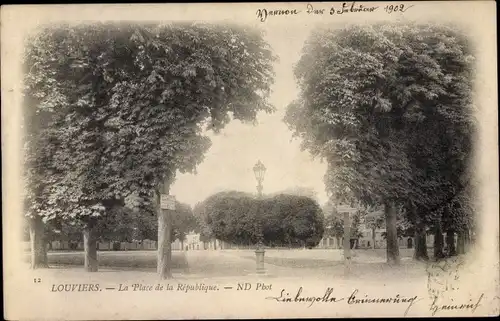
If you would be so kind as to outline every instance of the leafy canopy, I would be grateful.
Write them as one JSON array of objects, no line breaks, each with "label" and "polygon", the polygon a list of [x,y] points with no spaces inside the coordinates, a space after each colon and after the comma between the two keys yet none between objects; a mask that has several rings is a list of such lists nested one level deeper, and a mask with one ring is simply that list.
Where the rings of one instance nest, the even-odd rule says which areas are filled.
[{"label": "leafy canopy", "polygon": [[98,217],[117,204],[132,207],[152,207],[153,194],[165,178],[172,181],[177,170],[182,172],[193,171],[203,158],[210,145],[210,139],[203,134],[206,129],[218,131],[233,118],[246,122],[254,121],[258,111],[272,112],[273,108],[267,101],[273,77],[272,63],[275,58],[259,31],[236,26],[224,27],[198,23],[169,25],[149,24],[95,24],[89,25],[63,25],[46,27],[28,39],[24,57],[25,71],[25,113],[28,126],[26,144],[27,184],[30,188],[27,198],[27,215],[41,215],[47,220],[60,216],[86,220],[91,217]]},{"label": "leafy canopy", "polygon": [[302,147],[315,156],[325,159],[328,165],[325,181],[327,189],[334,198],[341,202],[359,201],[367,205],[380,205],[389,200],[405,207],[411,204],[422,208],[421,214],[435,213],[468,185],[471,177],[469,167],[472,151],[471,145],[474,129],[472,86],[473,76],[473,58],[466,39],[460,31],[452,27],[427,24],[398,24],[351,26],[340,29],[321,29],[314,31],[304,46],[302,57],[294,70],[301,90],[299,98],[288,106],[284,120],[302,141]]},{"label": "leafy canopy", "polygon": [[264,245],[273,246],[290,246],[295,247],[306,246],[316,246],[322,238],[324,230],[323,221],[323,213],[317,202],[308,197],[302,196],[281,194],[261,199],[257,199],[251,195],[243,192],[230,191],[215,194],[206,199],[198,208],[203,208],[204,217],[211,232],[218,239],[235,244],[249,245],[258,243],[260,232],[262,232]]}]

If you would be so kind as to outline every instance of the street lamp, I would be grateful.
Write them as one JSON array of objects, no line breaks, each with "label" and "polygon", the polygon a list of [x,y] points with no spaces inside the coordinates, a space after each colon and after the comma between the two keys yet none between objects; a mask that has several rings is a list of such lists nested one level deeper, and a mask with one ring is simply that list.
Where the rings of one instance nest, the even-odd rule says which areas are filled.
[{"label": "street lamp", "polygon": [[[327,234],[327,243],[326,248],[329,248],[330,247],[330,243],[331,229],[334,227],[330,224],[326,226]],[[324,246],[324,241],[323,244]]]},{"label": "street lamp", "polygon": [[[258,237],[257,248],[255,252],[256,256],[257,274],[261,274],[265,273],[264,264],[264,255],[265,251],[263,248],[263,239],[262,224],[260,216],[257,223],[258,229]],[[262,196],[262,190],[263,188],[262,183],[264,179],[264,176],[266,169],[262,162],[260,160],[254,165],[253,169],[257,182],[257,187],[258,197],[261,198]]]},{"label": "street lamp", "polygon": [[264,179],[264,176],[266,169],[262,162],[259,160],[255,165],[253,168],[254,173],[258,184],[257,186],[258,196],[261,197],[262,197],[262,190],[263,188],[262,183]]}]

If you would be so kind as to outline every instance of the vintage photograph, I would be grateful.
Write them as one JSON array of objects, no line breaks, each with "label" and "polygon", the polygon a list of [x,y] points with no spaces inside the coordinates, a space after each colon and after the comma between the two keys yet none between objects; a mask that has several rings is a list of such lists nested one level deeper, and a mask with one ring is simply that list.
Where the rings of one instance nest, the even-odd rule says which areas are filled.
[{"label": "vintage photograph", "polygon": [[[431,2],[360,3],[356,2],[248,4],[165,5],[124,7],[81,5],[51,7],[2,7],[2,50],[2,120],[3,177],[15,180],[10,191],[3,194],[4,262],[4,294],[7,298],[5,319],[149,319],[309,317],[458,316],[499,315],[498,238],[498,163],[495,20],[491,2],[460,3],[459,7]],[[9,38],[19,16],[38,12],[49,17]],[[467,4],[486,19],[462,21]],[[98,11],[117,14],[111,19],[88,18]],[[442,18],[423,19],[429,9]],[[9,43],[19,43],[19,50],[7,52]],[[26,311],[22,298],[36,306]],[[441,16],[449,9],[449,20]]]}]

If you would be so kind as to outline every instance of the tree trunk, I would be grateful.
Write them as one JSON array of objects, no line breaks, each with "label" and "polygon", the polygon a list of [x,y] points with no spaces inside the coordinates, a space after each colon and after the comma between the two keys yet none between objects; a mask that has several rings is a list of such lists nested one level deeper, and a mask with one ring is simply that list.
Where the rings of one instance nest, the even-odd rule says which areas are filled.
[{"label": "tree trunk", "polygon": [[184,242],[185,241],[181,240],[181,251],[182,251],[186,250],[184,248]]},{"label": "tree trunk", "polygon": [[455,233],[453,229],[448,229],[446,233],[446,243],[448,250],[448,256],[456,256],[457,254],[455,243]]},{"label": "tree trunk", "polygon": [[45,244],[44,229],[44,224],[40,216],[36,216],[35,218],[30,219],[29,229],[30,235],[31,261],[31,269],[48,268],[47,252]]},{"label": "tree trunk", "polygon": [[417,208],[413,207],[413,211],[415,222],[415,236],[414,234],[415,241],[414,248],[415,246],[414,253],[414,259],[420,261],[425,261],[429,260],[427,248],[426,229],[424,224],[421,219]]},{"label": "tree trunk", "polygon": [[415,230],[415,242],[414,247],[415,245],[414,254],[414,259],[417,260],[427,261],[429,259],[428,254],[427,248],[427,244],[425,228],[422,226],[418,226]]},{"label": "tree trunk", "polygon": [[161,190],[158,195],[157,205],[158,227],[158,239],[157,262],[157,272],[161,280],[162,279],[171,279],[172,277],[171,269],[172,253],[172,219],[171,210],[161,208],[161,194],[169,195],[171,180],[165,179]]},{"label": "tree trunk", "polygon": [[466,243],[465,236],[465,232],[463,231],[459,231],[457,234],[457,253],[458,255],[465,254],[465,241]]},{"label": "tree trunk", "polygon": [[397,234],[397,215],[395,205],[391,202],[385,202],[384,206],[386,223],[386,235],[387,245],[386,249],[387,255],[387,263],[392,264],[400,264],[399,250],[399,246]]},{"label": "tree trunk", "polygon": [[470,231],[469,229],[465,229],[464,232],[465,246],[464,248],[465,252],[468,252],[469,249],[471,244],[471,240]]},{"label": "tree trunk", "polygon": [[335,237],[336,241],[336,248],[339,249],[341,248],[341,238],[339,237]]},{"label": "tree trunk", "polygon": [[157,272],[161,279],[168,279],[172,278],[171,269],[171,249],[172,251],[171,242],[171,216],[169,210],[162,210],[160,207],[158,214],[158,241],[157,264]]},{"label": "tree trunk", "polygon": [[376,228],[374,227],[372,227],[372,249],[375,249],[376,247],[376,233],[375,235],[376,231]]},{"label": "tree trunk", "polygon": [[95,234],[94,224],[91,222],[89,222],[83,231],[84,253],[84,267],[85,271],[90,272],[98,272],[97,246],[97,238]]},{"label": "tree trunk", "polygon": [[444,244],[442,229],[439,221],[435,226],[434,241],[434,259],[437,260],[444,258],[443,248]]},{"label": "tree trunk", "polygon": [[350,251],[351,247],[350,240],[350,220],[349,213],[345,212],[347,213],[344,213],[344,237],[343,244],[344,258],[345,260],[349,260],[351,259],[351,255]]},{"label": "tree trunk", "polygon": [[170,210],[165,210],[159,209],[158,216],[158,237],[157,268],[157,272],[161,279],[168,279],[172,278],[171,269],[171,256],[172,252],[171,239],[171,215]]}]

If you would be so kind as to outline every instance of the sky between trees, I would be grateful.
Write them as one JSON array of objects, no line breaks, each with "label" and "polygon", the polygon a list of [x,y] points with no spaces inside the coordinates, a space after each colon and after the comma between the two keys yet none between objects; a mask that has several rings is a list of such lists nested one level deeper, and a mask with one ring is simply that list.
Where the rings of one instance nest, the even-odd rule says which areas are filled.
[{"label": "sky between trees", "polygon": [[311,30],[311,26],[297,25],[289,25],[289,28],[266,28],[266,39],[279,59],[274,66],[276,75],[270,100],[277,110],[274,114],[259,113],[258,122],[255,126],[243,124],[238,121],[234,121],[227,125],[220,134],[206,133],[212,139],[212,146],[206,154],[203,163],[197,167],[197,174],[178,174],[176,180],[171,189],[171,194],[175,195],[179,201],[193,205],[213,194],[225,190],[236,190],[245,192],[256,193],[256,182],[252,168],[259,158],[267,168],[263,184],[264,188],[263,193],[274,193],[286,190],[292,187],[303,187],[315,190],[318,200],[322,204],[328,201],[323,180],[327,165],[317,160],[313,160],[307,151],[300,151],[300,140],[292,139],[292,133],[282,120],[284,116],[286,107],[299,94],[293,74],[293,67],[300,57],[302,47]]}]

